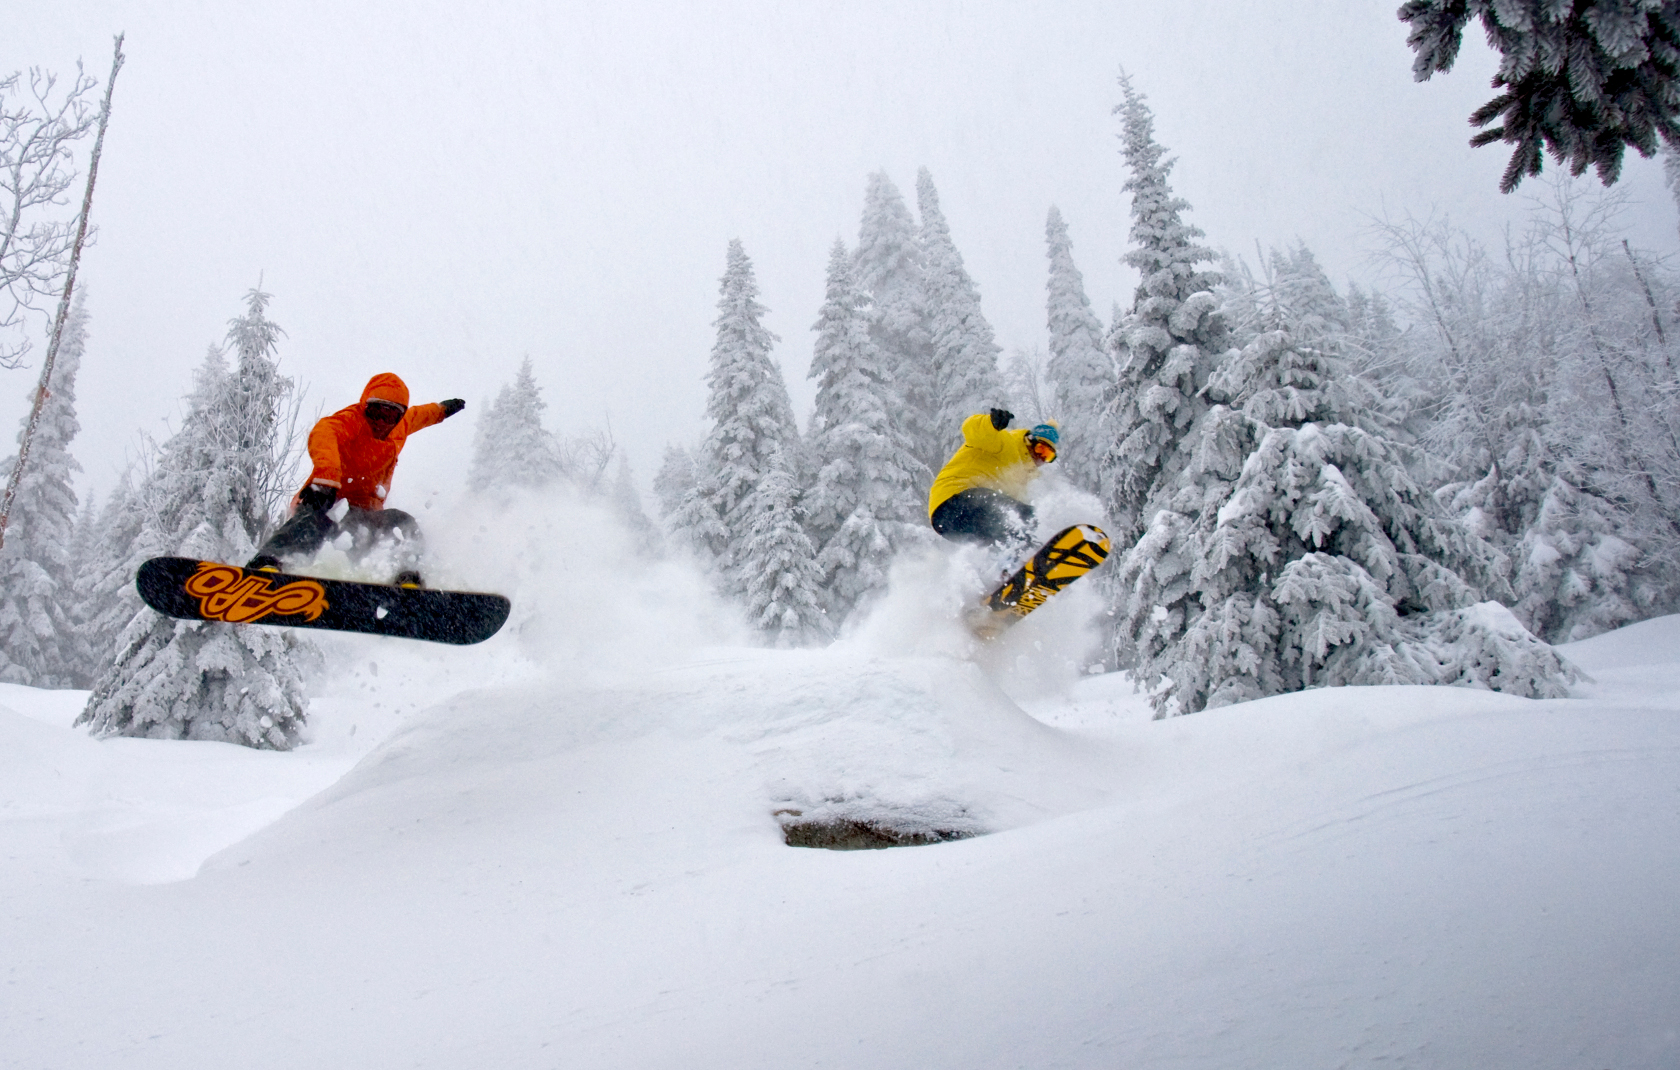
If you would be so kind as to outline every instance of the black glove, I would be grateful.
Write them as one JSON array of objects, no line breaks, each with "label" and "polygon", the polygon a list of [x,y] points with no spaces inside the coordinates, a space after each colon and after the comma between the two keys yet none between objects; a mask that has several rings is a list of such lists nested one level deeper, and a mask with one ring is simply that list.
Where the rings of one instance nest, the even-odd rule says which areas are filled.
[{"label": "black glove", "polygon": [[466,402],[458,398],[446,399],[440,403],[445,418],[452,416],[464,409]]},{"label": "black glove", "polygon": [[337,488],[321,483],[313,483],[301,491],[298,496],[298,510],[324,514],[335,503],[337,496]]},{"label": "black glove", "polygon": [[994,428],[1000,430],[1005,429],[1013,418],[1013,414],[1006,410],[999,408],[992,408],[990,411],[990,417]]}]

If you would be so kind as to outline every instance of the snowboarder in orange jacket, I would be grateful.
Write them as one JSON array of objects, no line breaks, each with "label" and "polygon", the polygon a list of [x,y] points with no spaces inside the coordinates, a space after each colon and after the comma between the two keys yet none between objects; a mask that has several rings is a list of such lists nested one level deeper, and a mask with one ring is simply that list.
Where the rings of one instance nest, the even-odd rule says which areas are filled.
[{"label": "snowboarder in orange jacket", "polygon": [[[282,557],[315,553],[326,540],[344,531],[352,535],[352,553],[359,556],[383,539],[394,542],[400,568],[393,583],[416,587],[424,585],[417,569],[421,542],[417,523],[409,513],[385,507],[398,457],[410,433],[437,424],[466,407],[461,398],[409,407],[409,388],[395,373],[381,373],[370,379],[358,402],[318,421],[307,439],[313,468],[306,483],[293,500],[293,516],[269,537],[246,568],[279,571]],[[328,514],[341,497],[349,508],[336,523]]]}]

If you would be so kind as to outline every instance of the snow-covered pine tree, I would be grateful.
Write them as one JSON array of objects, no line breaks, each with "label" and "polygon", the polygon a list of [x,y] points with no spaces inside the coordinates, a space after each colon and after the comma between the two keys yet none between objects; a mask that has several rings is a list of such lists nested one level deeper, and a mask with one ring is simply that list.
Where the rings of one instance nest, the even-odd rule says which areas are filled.
[{"label": "snow-covered pine tree", "polygon": [[[0,551],[0,681],[49,688],[78,687],[89,656],[85,636],[73,619],[75,562],[71,554],[76,528],[77,497],[71,482],[81,467],[68,448],[80,428],[75,413],[75,384],[86,341],[86,314],[83,293],[78,292],[66,321],[48,398],[42,409],[27,467],[19,485],[4,546]],[[0,472],[9,473],[19,460],[15,454],[0,466]],[[18,439],[21,444],[29,422],[27,415]]]},{"label": "snow-covered pine tree", "polygon": [[862,599],[885,586],[887,568],[896,552],[923,539],[926,532],[921,490],[929,474],[898,436],[891,414],[896,399],[878,347],[871,341],[869,299],[859,286],[843,241],[835,240],[828,265],[825,302],[813,328],[817,333],[809,375],[818,383],[807,443],[819,470],[805,498],[806,527],[819,551],[820,586],[832,621],[843,621]]},{"label": "snow-covered pine tree", "polygon": [[891,410],[897,435],[930,473],[920,492],[931,485],[932,474],[946,459],[942,451],[948,432],[934,424],[939,403],[928,321],[925,265],[916,225],[898,188],[883,171],[868,177],[858,243],[854,253],[858,284],[871,299],[871,337],[879,350],[898,400]]},{"label": "snow-covered pine tree", "polygon": [[1001,405],[1006,400],[998,365],[1000,348],[982,311],[979,292],[954,243],[929,171],[924,167],[918,171],[917,192],[927,322],[936,404],[932,426],[939,434],[936,453],[929,463],[937,467],[962,443],[960,425],[968,416]]},{"label": "snow-covered pine tree", "polygon": [[1382,424],[1380,401],[1369,382],[1355,375],[1352,360],[1355,344],[1350,330],[1348,307],[1306,246],[1298,244],[1287,252],[1272,251],[1261,282],[1246,278],[1243,285],[1226,288],[1221,311],[1247,343],[1210,376],[1207,394],[1220,399],[1244,398],[1243,411],[1269,426],[1346,422]]},{"label": "snow-covered pine tree", "polygon": [[827,638],[832,632],[819,596],[820,575],[813,547],[800,522],[799,492],[788,465],[777,462],[765,472],[740,512],[746,526],[733,553],[735,584],[743,595],[749,621],[778,647],[796,646]]},{"label": "snow-covered pine tree", "polygon": [[1407,0],[1398,11],[1399,18],[1411,26],[1407,41],[1416,54],[1413,70],[1416,81],[1450,70],[1457,57],[1466,23],[1479,17],[1490,45],[1502,55],[1493,83],[1499,94],[1470,115],[1472,125],[1487,128],[1470,140],[1474,147],[1501,140],[1515,146],[1500,187],[1510,193],[1525,176],[1540,174],[1546,151],[1578,177],[1591,165],[1606,186],[1618,179],[1624,150],[1629,145],[1648,158],[1664,143],[1680,147],[1680,3],[1675,0]]},{"label": "snow-covered pine tree", "polygon": [[1337,298],[1308,253],[1299,250],[1287,257],[1274,254],[1265,286],[1249,300],[1259,313],[1252,341],[1210,379],[1208,393],[1222,400],[1200,421],[1189,476],[1201,475],[1202,506],[1194,512],[1162,510],[1116,574],[1126,596],[1118,630],[1140,680],[1169,680],[1155,695],[1157,711],[1185,713],[1309,687],[1389,683],[1462,684],[1546,698],[1564,695],[1574,673],[1496,603],[1479,604],[1488,593],[1504,593],[1502,557],[1443,513],[1431,495],[1411,478],[1403,448],[1383,433],[1370,388],[1351,374]]},{"label": "snow-covered pine tree", "polygon": [[754,621],[777,642],[822,633],[827,628],[817,604],[815,553],[799,522],[793,456],[799,448],[798,430],[783,376],[770,351],[778,338],[761,323],[765,308],[757,302],[758,287],[750,259],[738,239],[730,242],[725,273],[720,281],[719,313],[708,375],[708,415],[714,423],[695,460],[697,478],[672,518],[672,525],[714,568],[726,592],[747,601]]},{"label": "snow-covered pine tree", "polygon": [[1382,415],[1403,442],[1416,443],[1422,425],[1420,414],[1432,403],[1409,364],[1404,332],[1397,321],[1389,298],[1378,290],[1367,290],[1350,281],[1346,294],[1348,341],[1355,373],[1371,384],[1379,396]]},{"label": "snow-covered pine tree", "polygon": [[101,511],[96,496],[91,493],[80,502],[69,549],[72,573],[69,595],[71,601],[69,615],[79,635],[82,659],[73,672],[74,686],[78,688],[90,687],[97,674],[95,663],[96,653],[89,624],[90,607],[85,598],[85,571],[96,558],[100,535],[98,524]]},{"label": "snow-covered pine tree", "polygon": [[614,512],[626,525],[632,533],[645,540],[657,540],[657,529],[643,507],[641,496],[635,485],[628,457],[621,452],[618,457],[616,476],[610,499]]},{"label": "snow-covered pine tree", "polygon": [[[289,450],[283,415],[293,383],[278,373],[274,358],[280,330],[265,316],[269,295],[253,289],[247,296],[245,314],[231,322],[227,343],[237,358],[232,370],[214,347],[199,371],[182,428],[158,450],[154,467],[134,496],[142,519],[130,559],[166,554],[241,562],[254,551],[271,520],[266,499],[288,482],[284,469]],[[288,749],[297,742],[306,716],[300,661],[314,650],[288,630],[175,620],[142,608],[125,628],[115,660],[100,677],[78,721],[98,734],[224,741],[265,749]]]},{"label": "snow-covered pine tree", "polygon": [[1210,407],[1202,391],[1229,346],[1229,332],[1213,292],[1221,277],[1199,266],[1214,260],[1214,253],[1197,242],[1203,232],[1182,220],[1189,203],[1175,197],[1167,179],[1173,163],[1153,137],[1153,114],[1124,72],[1119,79],[1125,101],[1114,110],[1122,117],[1122,152],[1131,176],[1122,187],[1132,195],[1130,237],[1134,247],[1122,258],[1142,275],[1132,308],[1111,333],[1108,343],[1118,370],[1104,401],[1104,424],[1109,443],[1102,460],[1100,487],[1117,546],[1132,545],[1159,509],[1172,509],[1193,516],[1200,507],[1182,477],[1190,462],[1184,444],[1194,438],[1193,427]]},{"label": "snow-covered pine tree", "polygon": [[686,447],[667,443],[663,454],[661,465],[652,482],[658,513],[662,521],[670,523],[680,509],[687,495],[696,486],[697,474],[693,451]]},{"label": "snow-covered pine tree", "polygon": [[77,568],[75,618],[86,639],[89,654],[80,680],[91,688],[116,657],[123,632],[144,608],[133,583],[139,564],[152,555],[140,544],[146,511],[135,481],[133,465],[129,466],[104,502],[87,541],[87,548]]},{"label": "snow-covered pine tree", "polygon": [[477,491],[502,487],[537,488],[551,485],[560,474],[559,450],[554,436],[542,427],[542,413],[546,406],[534,377],[531,359],[526,356],[515,379],[502,387],[495,400],[481,415],[475,428],[473,457],[469,469],[469,483]]},{"label": "snow-covered pine tree", "polygon": [[1062,214],[1053,205],[1049,211],[1046,228],[1048,262],[1047,305],[1049,340],[1048,377],[1054,385],[1054,410],[1061,422],[1058,466],[1072,483],[1092,493],[1098,491],[1102,449],[1105,439],[1103,424],[1104,399],[1116,382],[1114,359],[1104,343],[1104,329],[1093,311],[1084,289],[1083,278],[1072,257],[1072,244]]},{"label": "snow-covered pine tree", "polygon": [[285,510],[297,489],[295,469],[300,458],[297,418],[300,403],[292,380],[279,374],[277,364],[278,344],[285,332],[265,315],[272,296],[262,291],[260,285],[247,293],[245,313],[230,320],[225,343],[233,358],[232,374],[225,380],[227,396],[212,412],[216,434],[230,470],[210,485],[219,495],[211,500],[228,509],[225,522],[232,545],[242,547],[248,538],[255,547],[267,536],[269,528]]},{"label": "snow-covered pine tree", "polygon": [[1528,427],[1481,480],[1445,486],[1436,496],[1473,531],[1505,551],[1511,560],[1512,612],[1536,635],[1553,643],[1574,642],[1653,615],[1672,592],[1666,591],[1660,561],[1640,548],[1650,537],[1636,528],[1628,512],[1590,489],[1592,476],[1550,450],[1538,429]]},{"label": "snow-covered pine tree", "polygon": [[[1047,357],[1042,349],[1018,346],[1013,348],[1005,361],[1001,372],[1005,394],[1003,407],[1015,415],[1018,426],[1031,426],[1050,420],[1060,421],[1060,411],[1054,402],[1055,390],[1047,375]],[[1065,436],[1061,443],[1066,446]]]}]

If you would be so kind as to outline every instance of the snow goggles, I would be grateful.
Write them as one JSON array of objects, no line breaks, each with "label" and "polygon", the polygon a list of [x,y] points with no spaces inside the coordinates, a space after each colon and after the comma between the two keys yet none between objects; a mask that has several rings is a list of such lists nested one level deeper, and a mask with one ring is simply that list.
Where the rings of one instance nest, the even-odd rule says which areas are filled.
[{"label": "snow goggles", "polygon": [[405,407],[387,400],[375,398],[367,401],[364,407],[364,414],[368,419],[387,422],[394,422],[402,418],[406,411]]},{"label": "snow goggles", "polygon": [[1026,441],[1031,455],[1040,463],[1050,463],[1056,459],[1057,453],[1056,446],[1044,438],[1028,437]]}]

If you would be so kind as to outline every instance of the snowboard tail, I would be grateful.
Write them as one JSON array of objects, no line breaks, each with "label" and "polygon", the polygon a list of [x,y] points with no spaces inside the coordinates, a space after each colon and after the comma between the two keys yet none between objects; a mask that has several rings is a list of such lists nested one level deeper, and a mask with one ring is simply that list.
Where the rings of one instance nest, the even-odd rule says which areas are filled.
[{"label": "snowboard tail", "polygon": [[465,645],[481,642],[495,634],[506,620],[512,606],[506,597],[494,594],[436,590],[298,576],[251,570],[227,564],[166,556],[145,561],[135,580],[142,599],[154,610],[173,617],[238,624],[258,624],[345,631]]},{"label": "snowboard tail", "polygon": [[1111,549],[1110,540],[1101,529],[1089,524],[1071,526],[1058,533],[975,608],[967,615],[970,626],[979,637],[992,638],[1039,607],[1056,594],[1103,562]]}]

